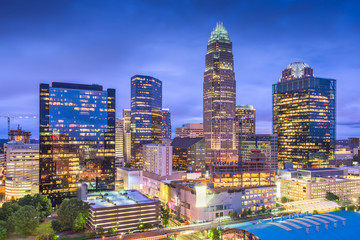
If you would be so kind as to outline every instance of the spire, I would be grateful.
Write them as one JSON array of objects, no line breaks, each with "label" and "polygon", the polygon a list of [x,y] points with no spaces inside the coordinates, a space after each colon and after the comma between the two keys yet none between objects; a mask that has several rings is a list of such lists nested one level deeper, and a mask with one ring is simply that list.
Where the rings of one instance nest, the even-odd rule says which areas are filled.
[{"label": "spire", "polygon": [[221,42],[230,43],[230,39],[227,31],[224,27],[222,22],[220,21],[218,22],[217,22],[215,27],[211,33],[210,40],[209,38],[208,44],[210,44],[217,41]]}]

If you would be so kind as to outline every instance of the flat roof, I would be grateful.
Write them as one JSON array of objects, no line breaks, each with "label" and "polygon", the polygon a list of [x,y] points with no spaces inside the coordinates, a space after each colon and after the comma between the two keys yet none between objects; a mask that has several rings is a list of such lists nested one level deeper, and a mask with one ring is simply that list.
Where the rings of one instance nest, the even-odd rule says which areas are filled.
[{"label": "flat roof", "polygon": [[114,191],[102,192],[92,193],[88,194],[87,199],[85,202],[88,202],[91,208],[105,208],[119,206],[134,205],[138,204],[151,203],[159,202],[159,200],[156,200],[150,199],[138,191],[136,190],[124,190],[120,191]]}]

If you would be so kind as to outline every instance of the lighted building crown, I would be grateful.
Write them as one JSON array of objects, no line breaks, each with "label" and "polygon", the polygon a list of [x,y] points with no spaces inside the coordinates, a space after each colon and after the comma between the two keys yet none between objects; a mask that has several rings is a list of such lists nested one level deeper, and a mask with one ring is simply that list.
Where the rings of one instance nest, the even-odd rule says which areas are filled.
[{"label": "lighted building crown", "polygon": [[216,26],[211,33],[211,36],[208,42],[208,44],[210,44],[217,41],[221,42],[230,43],[230,39],[227,31],[224,27],[222,22],[218,21],[220,22],[217,22]]},{"label": "lighted building crown", "polygon": [[309,65],[303,62],[295,62],[290,64],[286,67],[286,68],[282,73],[282,78],[281,76],[280,82],[307,77],[313,77],[313,69],[309,67]]}]

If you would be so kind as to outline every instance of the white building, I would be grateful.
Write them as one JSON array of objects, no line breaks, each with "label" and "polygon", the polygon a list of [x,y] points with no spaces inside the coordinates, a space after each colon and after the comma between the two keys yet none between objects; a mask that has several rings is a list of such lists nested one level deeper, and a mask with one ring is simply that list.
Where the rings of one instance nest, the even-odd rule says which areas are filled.
[{"label": "white building", "polygon": [[148,172],[153,173],[160,176],[167,176],[172,174],[172,146],[167,145],[163,144],[147,144],[143,146],[143,167],[144,171]]},{"label": "white building", "polygon": [[115,124],[115,157],[118,158],[124,158],[124,120],[122,119],[116,119]]},{"label": "white building", "polygon": [[26,144],[20,141],[11,141],[5,144],[6,177],[5,182],[5,200],[7,201],[13,198],[17,199],[29,194],[33,195],[34,194],[39,193],[39,144]]},{"label": "white building", "polygon": [[116,190],[129,190],[134,189],[139,190],[142,188],[143,176],[143,171],[142,169],[130,168],[116,168]]}]

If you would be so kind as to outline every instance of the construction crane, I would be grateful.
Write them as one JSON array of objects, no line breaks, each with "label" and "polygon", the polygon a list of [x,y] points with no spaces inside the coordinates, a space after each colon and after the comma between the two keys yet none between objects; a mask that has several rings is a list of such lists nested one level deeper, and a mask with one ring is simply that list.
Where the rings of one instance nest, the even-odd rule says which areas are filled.
[{"label": "construction crane", "polygon": [[15,119],[13,118],[26,119],[35,119],[39,117],[37,115],[23,116],[24,115],[17,116],[13,116],[9,114],[6,116],[0,116],[0,118],[7,118],[8,128],[8,138],[10,141],[10,120],[11,118]]}]

